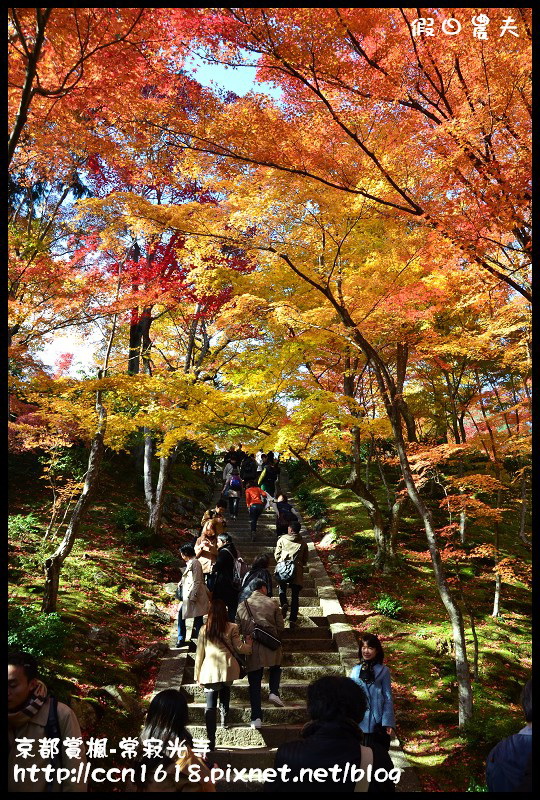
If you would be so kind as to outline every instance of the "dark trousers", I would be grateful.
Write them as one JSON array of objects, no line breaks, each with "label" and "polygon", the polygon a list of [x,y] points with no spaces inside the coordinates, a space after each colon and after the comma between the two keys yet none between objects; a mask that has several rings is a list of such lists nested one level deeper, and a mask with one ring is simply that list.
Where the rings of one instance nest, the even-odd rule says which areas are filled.
[{"label": "dark trousers", "polygon": [[386,733],[386,729],[381,725],[378,730],[376,730],[370,733],[363,733],[363,745],[370,747],[375,744],[383,748],[387,751],[389,751],[392,739],[390,735]]},{"label": "dark trousers", "polygon": [[[251,710],[251,720],[262,719],[261,687],[264,670],[262,667],[260,669],[248,672],[249,691]],[[281,667],[276,665],[269,668],[269,691],[274,694],[279,695],[281,672]]]},{"label": "dark trousers", "polygon": [[287,605],[287,588],[291,587],[291,602],[289,620],[293,622],[297,620],[299,605],[299,597],[302,587],[302,586],[295,584],[290,584],[284,581],[279,581],[279,601],[281,606]]},{"label": "dark trousers", "polygon": [[250,523],[251,531],[254,532],[256,531],[257,523],[259,517],[263,511],[265,507],[263,504],[252,504],[249,508]]},{"label": "dark trousers", "polygon": [[[186,640],[186,622],[182,615],[182,604],[179,605],[177,625],[178,629],[177,640],[183,642]],[[191,639],[196,639],[203,624],[203,616],[194,617],[194,620]]]},{"label": "dark trousers", "polygon": [[234,599],[230,598],[226,603],[228,614],[228,620],[231,622],[235,622],[238,604],[238,594]]},{"label": "dark trousers", "polygon": [[228,713],[230,705],[230,686],[223,684],[213,684],[213,688],[209,691],[205,689],[206,701],[205,720],[207,736],[209,743],[209,750],[215,750],[215,740],[217,725],[217,716],[218,700],[224,710],[225,714]]},{"label": "dark trousers", "polygon": [[238,512],[239,502],[240,497],[234,497],[228,496],[229,508],[229,512],[231,516],[237,516]]}]

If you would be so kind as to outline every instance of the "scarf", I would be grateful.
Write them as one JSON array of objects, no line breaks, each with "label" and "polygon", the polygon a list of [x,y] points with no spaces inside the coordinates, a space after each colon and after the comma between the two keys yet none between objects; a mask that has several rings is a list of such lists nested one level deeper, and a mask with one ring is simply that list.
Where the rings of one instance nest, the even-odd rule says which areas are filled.
[{"label": "scarf", "polygon": [[48,697],[48,691],[46,686],[42,681],[38,680],[36,686],[28,698],[23,708],[13,712],[8,712],[8,726],[11,728],[18,728],[33,718],[43,706]]},{"label": "scarf", "polygon": [[373,659],[361,662],[360,679],[364,681],[367,684],[371,684],[375,682],[374,665]]}]

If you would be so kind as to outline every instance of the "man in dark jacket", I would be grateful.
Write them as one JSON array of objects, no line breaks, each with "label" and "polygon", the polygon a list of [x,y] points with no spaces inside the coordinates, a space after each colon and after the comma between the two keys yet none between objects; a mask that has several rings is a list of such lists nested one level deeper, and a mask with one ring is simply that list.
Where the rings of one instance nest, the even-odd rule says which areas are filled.
[{"label": "man in dark jacket", "polygon": [[240,475],[244,483],[244,488],[247,488],[247,484],[250,480],[256,482],[257,476],[257,469],[258,465],[253,454],[249,454],[246,458],[243,459],[240,469]]},{"label": "man in dark jacket", "polygon": [[370,778],[368,792],[393,792],[400,776],[400,770],[395,768],[387,752],[377,745],[365,749],[368,753],[361,751],[362,733],[358,725],[365,713],[367,701],[363,690],[349,678],[337,676],[326,676],[310,684],[307,693],[307,710],[311,721],[302,730],[301,739],[283,744],[277,750],[274,768],[279,771],[275,781],[265,783],[264,792],[354,792],[356,783],[361,780],[360,769],[364,769],[365,759],[372,752],[372,769],[365,769]]},{"label": "man in dark jacket", "polygon": [[497,744],[489,753],[486,766],[486,773],[488,792],[498,792],[532,791],[532,783],[528,789],[525,783],[530,782],[532,751],[532,680],[529,680],[523,689],[521,701],[527,725],[516,734],[506,738]]}]

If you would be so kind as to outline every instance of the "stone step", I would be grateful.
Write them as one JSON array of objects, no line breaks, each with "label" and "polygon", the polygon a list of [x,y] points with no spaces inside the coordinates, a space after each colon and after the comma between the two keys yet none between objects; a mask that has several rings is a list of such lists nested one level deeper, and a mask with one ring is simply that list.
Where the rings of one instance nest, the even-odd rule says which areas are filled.
[{"label": "stone step", "polygon": [[[314,599],[315,597],[318,601],[318,594],[317,590],[315,586],[306,586],[304,585],[301,590],[300,599],[304,598],[305,599],[309,598]],[[273,596],[278,598],[279,587],[275,586],[274,587],[275,590]],[[290,599],[290,590],[288,593]]]},{"label": "stone step", "polygon": [[[283,685],[289,682],[295,682],[298,680],[303,680],[312,681],[323,675],[338,675],[342,676],[345,674],[343,668],[340,664],[325,665],[323,670],[320,666],[304,665],[283,666],[281,674],[281,684]],[[193,662],[186,662],[185,669],[185,683],[191,685],[195,682],[192,680],[193,672]],[[232,688],[243,686],[248,686],[248,679],[246,677],[239,680],[235,681]],[[263,677],[263,686],[265,685]]]},{"label": "stone step", "polygon": [[[287,642],[283,650],[283,654],[282,667],[303,666],[311,666],[325,668],[329,666],[340,666],[340,656],[337,650],[333,651],[321,648],[316,651],[312,649],[298,649],[292,645],[292,642]],[[188,653],[188,661],[185,666],[186,671],[190,670],[189,674],[191,675],[194,667],[194,654]],[[321,642],[321,644],[326,644],[326,642]],[[312,643],[311,648],[314,648]]]},{"label": "stone step", "polygon": [[[306,702],[307,690],[310,680],[295,679],[294,681],[286,682],[282,681],[280,688],[280,697],[287,705],[292,704],[297,706]],[[231,708],[235,707],[242,708],[249,708],[249,687],[246,681],[235,681],[231,687]],[[192,682],[190,683],[182,683],[181,689],[186,693],[186,697],[189,702],[202,703],[206,703],[205,693],[203,688]],[[268,684],[263,680],[262,696],[263,704],[263,708],[271,705],[267,703],[268,692]]]},{"label": "stone step", "polygon": [[[282,642],[301,640],[312,641],[317,639],[317,649],[319,640],[327,640],[332,642],[335,647],[331,634],[327,619],[323,617],[317,619],[319,623],[304,627],[299,626],[295,629],[285,628],[281,635]],[[299,618],[299,622],[304,622],[303,618]]]},{"label": "stone step", "polygon": [[[307,639],[298,637],[294,639],[282,639],[284,656],[287,653],[294,653],[299,654],[308,651],[312,652],[316,649],[316,653],[337,653],[337,647],[333,639]],[[318,629],[303,629],[309,631]]]},{"label": "stone step", "polygon": [[[261,729],[253,729],[247,725],[232,726],[226,729],[218,728],[216,732],[216,747],[245,747],[276,748],[284,743],[298,738],[303,725],[299,724],[291,725],[287,724],[275,725],[265,724],[266,718]],[[189,730],[194,739],[206,739],[206,728],[202,725],[195,725],[189,724]]]},{"label": "stone step", "polygon": [[318,617],[323,616],[323,611],[320,605],[304,605],[301,601],[306,599],[313,604],[314,598],[302,598],[300,595],[300,604],[302,607],[301,613],[303,617]]},{"label": "stone step", "polygon": [[317,666],[322,667],[326,675],[326,667],[331,666],[341,666],[340,656],[338,652],[327,652],[299,651],[295,649],[291,651],[284,650],[283,655],[282,666]]},{"label": "stone step", "polygon": [[[318,615],[313,616],[311,615],[307,615],[307,610],[305,607],[302,611],[302,615],[297,618],[296,628],[290,630],[298,631],[301,628],[324,627],[329,628],[329,622],[327,617]],[[289,621],[285,620],[286,630],[289,630]]]},{"label": "stone step", "polygon": [[[283,708],[276,707],[265,701],[263,704],[263,710],[265,725],[276,725],[280,724],[284,725],[293,724],[302,725],[308,721],[308,717],[305,703],[292,705],[288,704]],[[251,719],[249,704],[245,707],[234,707],[232,704],[229,711],[228,720],[228,725],[245,726],[249,726]],[[189,707],[190,730],[194,725],[204,725],[206,707],[204,703],[192,703]]]}]

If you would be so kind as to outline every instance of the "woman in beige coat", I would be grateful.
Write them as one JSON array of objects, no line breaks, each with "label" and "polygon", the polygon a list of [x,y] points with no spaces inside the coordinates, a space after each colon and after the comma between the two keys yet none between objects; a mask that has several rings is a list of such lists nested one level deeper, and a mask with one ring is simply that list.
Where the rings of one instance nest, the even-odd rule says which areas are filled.
[{"label": "woman in beige coat", "polygon": [[[247,666],[251,711],[251,727],[257,729],[262,727],[262,713],[261,690],[262,679],[265,667],[269,667],[269,701],[273,704],[281,707],[285,705],[279,695],[280,687],[282,652],[281,646],[275,651],[254,640],[251,654],[247,660]],[[253,582],[253,591],[250,597],[238,606],[236,620],[243,635],[250,635],[257,623],[279,640],[284,627],[284,623],[281,610],[276,600],[267,596],[267,587],[265,581],[261,579]]]},{"label": "woman in beige coat", "polygon": [[230,685],[240,677],[240,667],[234,653],[251,654],[253,639],[247,635],[243,643],[237,624],[229,622],[227,608],[223,600],[216,599],[211,602],[206,625],[200,631],[195,660],[194,678],[196,682],[205,688],[206,700],[205,722],[210,751],[214,750],[217,719],[218,699],[221,716],[221,726],[225,727],[230,704]]},{"label": "woman in beige coat", "polygon": [[194,545],[195,553],[202,567],[203,572],[207,582],[217,558],[218,549],[217,542],[217,537],[219,533],[223,532],[224,528],[221,527],[222,518],[214,514],[204,525],[201,534],[196,541]]},{"label": "woman in beige coat", "polygon": [[180,547],[180,554],[186,565],[184,572],[178,586],[183,596],[178,611],[178,624],[177,647],[184,646],[186,638],[186,619],[194,618],[191,640],[196,640],[203,621],[203,616],[207,613],[209,605],[209,594],[204,582],[202,567],[195,556],[195,550],[192,545],[186,544]]}]

